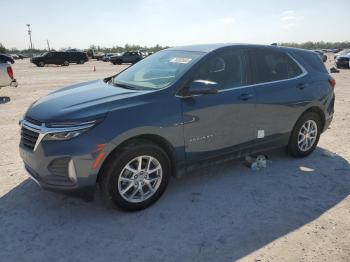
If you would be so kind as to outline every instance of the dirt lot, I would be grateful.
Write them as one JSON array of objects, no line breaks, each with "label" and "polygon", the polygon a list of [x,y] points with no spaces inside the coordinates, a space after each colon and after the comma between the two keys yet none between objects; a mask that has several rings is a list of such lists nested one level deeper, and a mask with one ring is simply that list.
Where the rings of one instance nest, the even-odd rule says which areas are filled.
[{"label": "dirt lot", "polygon": [[[272,161],[265,170],[254,172],[242,165],[242,159],[214,165],[195,171],[180,179],[173,179],[161,200],[147,210],[131,213],[106,208],[97,194],[97,201],[90,203],[42,190],[27,177],[18,153],[19,131],[18,121],[31,103],[40,97],[60,87],[70,84],[111,75],[124,67],[101,62],[90,62],[84,65],[72,65],[68,67],[53,67],[38,68],[26,61],[18,61],[13,67],[20,86],[16,89],[6,88],[0,89],[0,95],[10,96],[12,101],[0,106],[1,119],[0,129],[0,261],[190,261],[291,261],[350,261],[350,70],[343,70],[333,76],[337,79],[336,94],[336,115],[331,127],[321,138],[318,149],[309,158],[293,160],[282,149],[267,153]],[[93,64],[97,70],[93,73]]]}]

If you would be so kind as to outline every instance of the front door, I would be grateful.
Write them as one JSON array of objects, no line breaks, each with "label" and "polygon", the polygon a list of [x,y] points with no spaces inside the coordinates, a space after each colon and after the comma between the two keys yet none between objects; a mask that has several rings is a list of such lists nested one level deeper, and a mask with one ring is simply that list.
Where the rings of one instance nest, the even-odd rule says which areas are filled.
[{"label": "front door", "polygon": [[205,80],[215,82],[219,84],[219,90],[217,94],[210,94],[187,97],[182,98],[183,110],[184,135],[187,158],[195,161],[216,155],[222,153],[227,153],[235,151],[239,152],[248,148],[256,137],[255,116],[255,97],[254,88],[248,85],[248,66],[245,51],[238,49],[234,49],[230,51],[224,51],[217,53],[206,59],[194,74],[190,81],[201,80]]}]

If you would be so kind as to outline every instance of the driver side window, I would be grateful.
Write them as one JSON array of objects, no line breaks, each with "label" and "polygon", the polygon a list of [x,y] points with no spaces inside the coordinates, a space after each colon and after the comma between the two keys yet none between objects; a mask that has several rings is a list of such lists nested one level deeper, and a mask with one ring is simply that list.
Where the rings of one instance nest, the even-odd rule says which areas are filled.
[{"label": "driver side window", "polygon": [[205,80],[218,83],[221,90],[242,86],[247,84],[247,76],[245,59],[242,51],[238,50],[236,51],[230,51],[218,54],[216,54],[205,61],[200,67],[194,76],[193,81],[200,80]]}]

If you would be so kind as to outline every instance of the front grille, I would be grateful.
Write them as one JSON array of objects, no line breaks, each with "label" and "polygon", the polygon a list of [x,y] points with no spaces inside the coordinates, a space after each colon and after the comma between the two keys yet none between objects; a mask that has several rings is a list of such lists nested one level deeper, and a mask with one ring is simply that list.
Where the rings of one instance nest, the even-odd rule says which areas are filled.
[{"label": "front grille", "polygon": [[32,131],[28,129],[23,126],[22,125],[21,132],[21,138],[20,143],[24,146],[32,150],[34,149],[35,145],[39,135],[39,133]]},{"label": "front grille", "polygon": [[343,57],[339,58],[336,60],[339,62],[349,62],[349,58]]},{"label": "front grille", "polygon": [[30,117],[25,117],[25,120],[31,123],[32,124],[39,126],[43,125],[41,124],[43,123],[39,121]]}]

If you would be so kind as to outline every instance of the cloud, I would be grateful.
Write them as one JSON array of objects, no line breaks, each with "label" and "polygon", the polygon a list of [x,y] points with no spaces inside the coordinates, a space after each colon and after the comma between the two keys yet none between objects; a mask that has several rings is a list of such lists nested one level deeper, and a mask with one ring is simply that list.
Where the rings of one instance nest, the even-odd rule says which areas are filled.
[{"label": "cloud", "polygon": [[281,21],[293,21],[297,20],[297,17],[290,15],[286,16],[282,16],[281,18]]},{"label": "cloud", "polygon": [[288,30],[295,28],[297,25],[298,27],[299,21],[303,18],[299,16],[298,16],[294,10],[285,10],[280,14],[280,18],[281,26],[283,29]]},{"label": "cloud", "polygon": [[235,22],[235,19],[232,17],[224,17],[219,19],[218,18],[218,22],[222,23],[223,24],[231,24]]},{"label": "cloud", "polygon": [[283,16],[292,15],[296,12],[293,10],[285,10],[287,11],[284,11],[280,14]]}]

